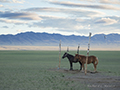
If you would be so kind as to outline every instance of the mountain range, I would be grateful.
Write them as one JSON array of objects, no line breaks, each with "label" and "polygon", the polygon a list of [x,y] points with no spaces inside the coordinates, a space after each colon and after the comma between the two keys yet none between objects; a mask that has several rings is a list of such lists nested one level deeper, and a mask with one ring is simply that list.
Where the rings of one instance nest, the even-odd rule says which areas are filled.
[{"label": "mountain range", "polygon": [[[58,34],[52,33],[54,34],[44,33],[46,32],[42,33],[28,32],[24,32],[26,33],[19,33],[15,35],[10,34],[6,35],[0,35],[0,45],[7,45],[26,46],[24,45],[29,46],[58,46],[61,39],[61,42],[64,47],[65,46],[77,46],[79,44],[83,46],[84,46],[88,45],[89,37],[83,36],[69,35],[69,36]],[[106,35],[104,34],[97,34],[91,37],[91,44],[92,46],[103,47],[109,47],[111,46],[120,47],[120,34],[117,34],[113,33],[111,34]]]}]

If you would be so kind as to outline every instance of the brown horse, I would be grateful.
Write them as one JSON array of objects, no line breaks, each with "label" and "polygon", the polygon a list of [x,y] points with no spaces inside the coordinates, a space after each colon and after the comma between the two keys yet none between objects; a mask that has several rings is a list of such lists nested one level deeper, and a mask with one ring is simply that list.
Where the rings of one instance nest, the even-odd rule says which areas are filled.
[{"label": "brown horse", "polygon": [[[80,61],[82,64],[82,68],[85,69],[84,66],[84,65],[86,62],[86,56],[77,54],[75,54],[74,61]],[[97,57],[93,56],[88,56],[88,60],[87,64],[93,63],[94,67],[94,71],[96,71],[96,67],[98,63],[98,61]]]}]

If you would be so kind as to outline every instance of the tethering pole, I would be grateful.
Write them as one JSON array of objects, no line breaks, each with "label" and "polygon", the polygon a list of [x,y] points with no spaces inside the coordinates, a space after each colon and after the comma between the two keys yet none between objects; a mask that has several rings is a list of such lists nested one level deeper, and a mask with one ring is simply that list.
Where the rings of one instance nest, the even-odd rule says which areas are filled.
[{"label": "tethering pole", "polygon": [[89,33],[89,38],[88,47],[86,59],[86,63],[85,72],[85,76],[87,73],[87,66],[89,53],[90,45],[90,41],[92,33]]},{"label": "tethering pole", "polygon": [[78,45],[77,54],[79,54],[79,52],[80,44]]},{"label": "tethering pole", "polygon": [[69,47],[67,47],[67,52],[69,52]]},{"label": "tethering pole", "polygon": [[61,59],[61,41],[60,39],[59,48],[59,67],[58,65],[59,68],[57,69],[60,69]]}]

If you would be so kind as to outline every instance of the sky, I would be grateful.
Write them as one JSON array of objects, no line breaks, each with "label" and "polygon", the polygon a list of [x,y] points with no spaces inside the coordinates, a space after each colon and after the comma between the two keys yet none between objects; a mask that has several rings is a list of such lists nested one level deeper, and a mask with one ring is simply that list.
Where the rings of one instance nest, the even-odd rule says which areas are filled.
[{"label": "sky", "polygon": [[5,34],[14,34],[14,35],[18,33],[31,31],[35,32],[58,33],[64,35],[81,35],[88,36],[89,32],[93,33],[92,34],[92,35],[97,34],[105,34],[116,33],[120,34],[120,0],[0,0],[0,35]]}]

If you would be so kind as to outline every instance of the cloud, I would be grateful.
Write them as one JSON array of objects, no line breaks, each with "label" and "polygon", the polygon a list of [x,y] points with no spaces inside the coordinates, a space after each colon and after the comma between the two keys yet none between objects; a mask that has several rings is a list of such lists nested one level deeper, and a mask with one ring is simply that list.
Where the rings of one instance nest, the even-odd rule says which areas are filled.
[{"label": "cloud", "polygon": [[81,23],[85,23],[86,20],[77,18],[76,19],[68,18],[57,17],[49,16],[40,16],[44,19],[40,22],[34,22],[33,24],[29,24],[29,27],[34,27],[45,28],[49,28],[53,29],[57,31],[59,30],[64,31],[70,31],[68,32],[72,31],[70,32],[86,29],[84,30],[89,29],[90,29],[90,25],[86,23],[87,24],[83,24]]},{"label": "cloud", "polygon": [[111,4],[120,4],[120,0],[99,0],[100,3]]},{"label": "cloud", "polygon": [[0,22],[8,23],[13,24],[27,24],[29,22],[24,21],[14,20],[4,19],[0,19]]},{"label": "cloud", "polygon": [[3,7],[3,5],[0,5],[0,7]]},{"label": "cloud", "polygon": [[88,8],[97,9],[101,9],[114,10],[120,10],[120,8],[110,5],[95,5],[89,4],[91,5],[78,3],[68,2],[70,1],[66,2],[61,2],[49,0],[49,2],[53,4],[65,6],[70,7],[81,7]]},{"label": "cloud", "polygon": [[12,0],[13,3],[21,3],[21,4],[25,2],[25,0]]},{"label": "cloud", "polygon": [[22,12],[12,12],[8,11],[2,12],[0,10],[0,17],[2,18],[15,19],[29,20],[42,20],[38,15],[34,13]]},{"label": "cloud", "polygon": [[0,2],[5,3],[10,3],[10,1],[8,0],[0,0]]},{"label": "cloud", "polygon": [[2,26],[2,28],[10,28],[7,26]]},{"label": "cloud", "polygon": [[101,19],[96,21],[96,23],[100,24],[109,25],[117,23],[118,21],[114,19],[107,18],[103,18]]},{"label": "cloud", "polygon": [[13,1],[9,0],[0,0],[1,3],[18,3],[22,4],[26,1],[24,0],[11,0]]},{"label": "cloud", "polygon": [[61,8],[56,8],[46,7],[42,7],[44,8],[38,7],[39,8],[35,7],[37,8],[32,8],[24,9],[24,11],[28,11],[41,12],[52,12],[59,13],[63,13],[76,16],[83,17],[97,17],[101,15],[104,15],[104,13],[99,11],[83,10],[81,9],[75,9]]},{"label": "cloud", "polygon": [[109,4],[120,4],[120,0],[78,0],[81,1],[87,1],[92,3],[96,3]]},{"label": "cloud", "polygon": [[19,29],[15,31],[19,32],[25,32],[23,30]]},{"label": "cloud", "polygon": [[111,32],[113,31],[114,33],[114,30],[119,30],[120,26],[120,17],[114,16],[115,17],[110,16],[112,17],[108,17],[100,18],[100,17],[88,19],[86,18],[87,19],[76,18],[72,19],[74,18],[64,18],[60,17],[46,16],[40,16],[44,19],[40,22],[34,22],[30,24],[28,24],[30,28],[31,27],[36,27],[41,28],[45,30],[46,29],[51,30],[55,30],[53,31],[58,32],[62,34],[73,34],[71,33],[78,35],[84,34],[84,35],[89,33],[87,32],[92,32],[93,34],[97,33],[106,32],[106,33],[110,31]]}]

